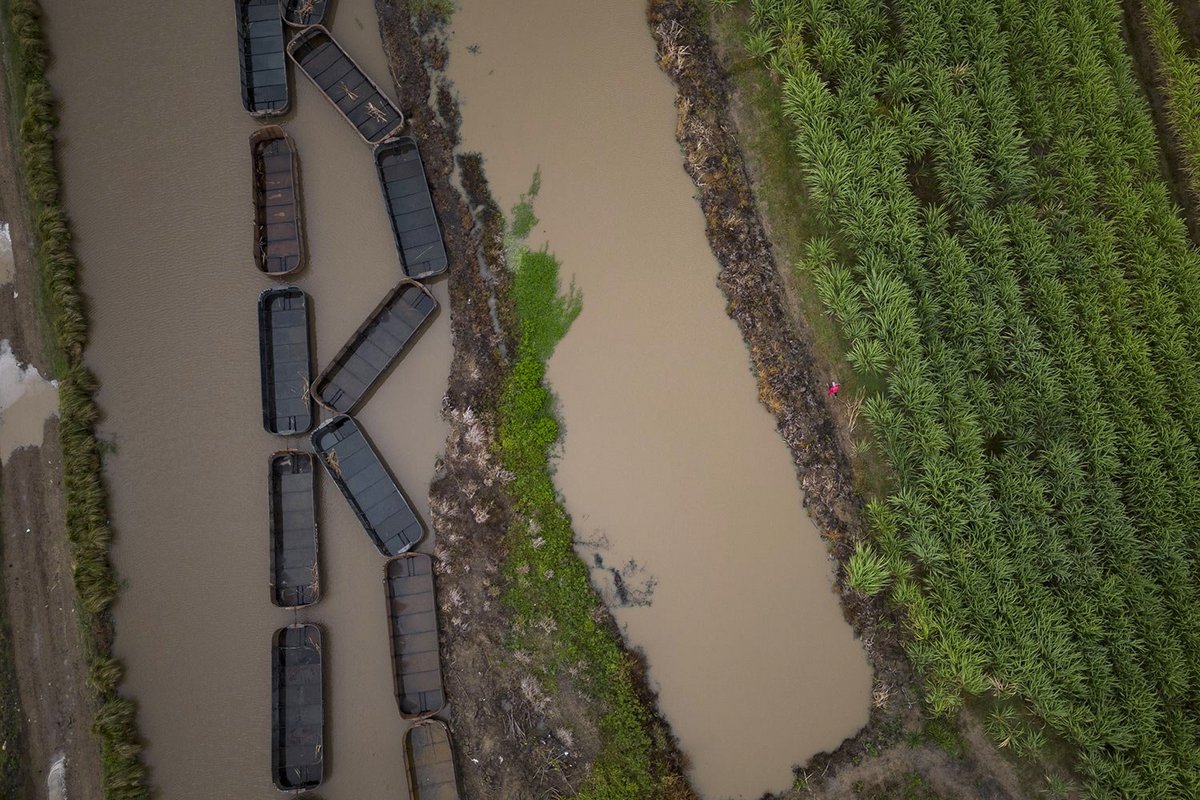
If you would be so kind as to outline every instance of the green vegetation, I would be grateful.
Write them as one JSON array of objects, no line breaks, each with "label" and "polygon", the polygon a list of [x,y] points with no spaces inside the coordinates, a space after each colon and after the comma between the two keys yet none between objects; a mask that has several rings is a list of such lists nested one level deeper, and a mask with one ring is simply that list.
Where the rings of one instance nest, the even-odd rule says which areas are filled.
[{"label": "green vegetation", "polygon": [[873,596],[883,591],[891,580],[891,574],[886,561],[870,544],[859,543],[846,564],[847,582],[850,588],[868,596]]},{"label": "green vegetation", "polygon": [[420,17],[424,15],[429,15],[442,22],[449,22],[454,12],[454,0],[410,0],[409,12],[414,17]]},{"label": "green vegetation", "polygon": [[[1200,261],[1159,173],[1159,144],[1121,36],[1121,7],[1113,0],[750,0],[746,50],[782,89],[779,109],[805,184],[805,228],[829,233],[810,240],[800,268],[842,330],[848,360],[872,390],[861,410],[894,477],[893,490],[868,504],[876,548],[892,577],[887,596],[905,611],[908,653],[925,680],[931,712],[952,717],[971,696],[986,696],[988,730],[1029,758],[1067,753],[1090,798],[1200,797],[1200,417]],[[866,558],[858,556],[859,583],[868,588]]]},{"label": "green vegetation", "polygon": [[62,452],[67,534],[72,550],[72,568],[84,645],[90,668],[90,682],[98,693],[98,708],[93,727],[101,751],[105,800],[141,800],[149,797],[136,729],[134,704],[116,693],[122,670],[111,654],[111,622],[108,610],[119,586],[108,556],[112,533],[108,523],[106,493],[102,480],[101,448],[93,429],[99,413],[93,399],[98,384],[82,363],[87,329],[83,300],[77,285],[77,264],[68,219],[62,206],[60,178],[55,161],[55,131],[57,123],[52,92],[45,73],[49,58],[41,28],[37,0],[10,0],[7,8],[11,47],[8,57],[19,90],[13,97],[22,109],[19,131],[22,173],[38,238],[45,308],[54,333],[60,405],[58,428]]},{"label": "green vegetation", "polygon": [[1177,24],[1174,3],[1169,0],[1142,0],[1141,5],[1144,12],[1151,41],[1158,57],[1158,73],[1166,97],[1169,122],[1173,132],[1180,142],[1190,190],[1200,198],[1200,60],[1188,54]]},{"label": "green vegetation", "polygon": [[675,780],[658,760],[656,745],[648,727],[650,714],[635,690],[630,659],[622,649],[617,632],[595,621],[602,618],[602,603],[590,584],[587,567],[575,553],[570,520],[561,504],[551,477],[551,457],[560,435],[551,393],[544,383],[546,361],[581,309],[581,299],[572,287],[565,295],[561,292],[558,261],[546,250],[530,250],[523,241],[536,222],[531,205],[539,184],[536,177],[530,192],[514,210],[507,242],[508,258],[513,274],[512,298],[519,327],[519,343],[514,365],[504,385],[499,406],[498,450],[506,468],[514,474],[511,490],[519,520],[509,529],[509,557],[505,569],[511,587],[505,598],[515,614],[514,646],[544,653],[545,683],[552,690],[558,670],[578,671],[584,689],[602,702],[605,712],[600,724],[603,747],[577,797],[605,800],[669,797]]}]

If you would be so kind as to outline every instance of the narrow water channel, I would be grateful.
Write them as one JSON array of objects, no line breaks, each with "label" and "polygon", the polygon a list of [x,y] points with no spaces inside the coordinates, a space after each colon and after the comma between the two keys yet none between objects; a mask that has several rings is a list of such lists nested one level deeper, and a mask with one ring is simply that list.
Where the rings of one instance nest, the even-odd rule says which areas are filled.
[{"label": "narrow water channel", "polygon": [[[867,722],[871,674],[860,646],[841,616],[827,555],[805,510],[788,452],[758,398],[746,350],[715,283],[717,269],[675,140],[674,89],[655,65],[644,0],[508,0],[459,0],[450,68],[462,102],[465,147],[482,151],[489,180],[502,205],[510,208],[540,165],[542,180],[533,242],[547,242],[583,294],[583,312],[551,360],[548,377],[561,402],[566,434],[557,480],[590,561],[598,556],[605,566],[592,571],[632,644],[645,650],[665,715],[691,759],[694,782],[705,798],[754,797],[792,785],[792,766],[835,746]],[[618,593],[613,568],[625,588]]]},{"label": "narrow water channel", "polygon": [[[308,442],[269,436],[261,429],[256,316],[257,293],[279,283],[257,272],[252,258],[249,135],[257,126],[241,107],[232,4],[43,0],[55,63],[50,77],[60,97],[62,164],[92,321],[88,363],[101,380],[102,435],[117,447],[107,462],[117,567],[126,584],[116,607],[117,654],[128,667],[124,691],[137,699],[152,782],[169,799],[278,797],[270,778],[270,642],[273,631],[294,617],[269,603],[266,488],[268,456],[275,450]],[[401,750],[404,730],[393,696],[380,557],[329,480],[320,491],[322,601],[297,617],[324,625],[327,686],[325,800],[407,797]],[[315,315],[316,363],[322,367],[401,276],[369,149],[305,79],[293,83],[293,111],[283,122],[298,145],[309,263],[295,282],[309,293]],[[438,413],[450,361],[448,318],[444,311],[358,416],[426,521],[427,487],[446,434]],[[371,0],[338,0],[332,19],[333,33],[389,95],[392,88]],[[434,290],[445,305],[445,283]]]}]

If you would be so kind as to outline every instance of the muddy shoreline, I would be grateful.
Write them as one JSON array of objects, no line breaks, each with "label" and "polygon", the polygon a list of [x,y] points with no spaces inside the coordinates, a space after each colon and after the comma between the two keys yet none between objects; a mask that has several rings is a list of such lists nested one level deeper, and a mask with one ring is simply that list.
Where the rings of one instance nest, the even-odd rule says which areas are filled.
[{"label": "muddy shoreline", "polygon": [[710,35],[707,13],[689,0],[649,0],[648,22],[657,42],[659,65],[677,86],[678,141],[705,216],[708,241],[722,268],[717,282],[727,299],[727,310],[743,334],[758,381],[761,402],[770,410],[792,455],[807,505],[838,568],[836,586],[846,618],[862,641],[874,673],[874,699],[869,724],[831,753],[818,754],[798,771],[796,790],[780,796],[857,797],[862,787],[895,788],[906,773],[920,774],[932,789],[947,796],[977,796],[997,799],[1027,796],[1011,764],[997,754],[974,718],[961,719],[958,733],[967,745],[960,755],[950,754],[926,737],[918,681],[909,664],[900,639],[901,622],[881,598],[865,598],[846,587],[844,565],[863,535],[863,500],[856,490],[851,462],[824,395],[823,376],[830,368],[814,359],[810,332],[790,314],[781,272],[757,205],[730,103],[732,87]]},{"label": "muddy shoreline", "polygon": [[[438,596],[444,672],[450,703],[447,714],[456,738],[457,756],[465,797],[537,798],[575,793],[586,778],[603,742],[598,724],[605,709],[589,696],[570,669],[557,670],[555,690],[548,694],[539,688],[543,667],[533,654],[512,650],[506,639],[512,620],[503,603],[505,536],[514,512],[505,488],[507,477],[494,452],[498,400],[515,348],[515,321],[504,254],[504,216],[490,195],[478,154],[454,155],[460,118],[456,101],[443,71],[449,57],[445,31],[436,15],[425,11],[411,18],[408,2],[376,1],[381,31],[401,108],[411,115],[412,131],[418,138],[454,268],[449,286],[453,354],[448,389],[441,408],[450,430],[430,493],[432,525],[437,532]],[[682,778],[683,760],[665,723],[657,717],[644,722],[655,744],[654,758],[675,788],[670,796],[682,800],[694,796]],[[628,655],[640,696],[647,708],[656,708],[639,655]],[[620,636],[608,613],[594,621]]]},{"label": "muddy shoreline", "polygon": [[[47,771],[58,754],[66,755],[70,797],[95,800],[101,797],[100,754],[90,728],[96,709],[95,693],[86,685],[87,667],[75,604],[61,470],[62,458],[56,419],[45,423],[42,446],[16,450],[0,470],[0,534],[3,538],[3,622],[16,685],[3,681],[4,703],[19,704],[20,741],[4,741],[6,758],[20,762],[11,785],[0,785],[0,794],[17,798],[45,797]],[[53,334],[46,327],[39,301],[43,285],[37,258],[37,243],[19,168],[11,83],[0,80],[0,104],[6,117],[0,135],[0,220],[11,225],[14,265],[13,279],[0,294],[1,337],[9,340],[18,356],[29,361],[48,377],[56,377],[52,360]],[[14,57],[6,32],[4,63],[12,66]]]}]

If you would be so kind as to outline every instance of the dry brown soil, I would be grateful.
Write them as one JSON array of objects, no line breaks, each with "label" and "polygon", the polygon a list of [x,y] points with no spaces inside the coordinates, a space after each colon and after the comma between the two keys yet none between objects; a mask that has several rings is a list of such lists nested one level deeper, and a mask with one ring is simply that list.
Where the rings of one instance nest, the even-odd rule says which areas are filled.
[{"label": "dry brown soil", "polygon": [[[89,727],[94,713],[94,694],[85,683],[86,669],[79,630],[74,611],[74,595],[64,517],[59,444],[54,420],[47,422],[42,447],[18,450],[0,470],[0,533],[3,537],[3,580],[8,627],[13,633],[13,653],[21,707],[25,713],[24,740],[28,758],[29,797],[46,797],[46,775],[51,763],[62,754],[66,756],[68,791],[72,800],[100,799],[100,756]],[[12,113],[6,83],[0,80],[0,97],[7,124],[0,126],[0,219],[11,224],[15,265],[15,283],[0,288],[0,337],[9,339],[17,356],[32,363],[42,374],[51,375],[50,346],[37,303],[40,279],[35,258],[36,247],[19,181]]]}]

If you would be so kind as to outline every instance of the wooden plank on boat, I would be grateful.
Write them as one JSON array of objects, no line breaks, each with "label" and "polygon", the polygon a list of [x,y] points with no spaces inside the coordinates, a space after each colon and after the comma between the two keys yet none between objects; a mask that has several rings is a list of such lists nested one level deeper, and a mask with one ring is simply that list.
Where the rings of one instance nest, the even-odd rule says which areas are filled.
[{"label": "wooden plank on boat", "polygon": [[317,428],[311,436],[312,445],[327,472],[351,506],[364,529],[382,555],[393,556],[406,552],[420,541],[424,533],[422,524],[397,483],[357,422],[349,416],[337,415]]},{"label": "wooden plank on boat", "polygon": [[410,793],[414,800],[459,800],[460,796],[457,772],[455,767],[452,743],[448,727],[441,720],[429,719],[416,724],[405,734],[405,747],[409,773]]},{"label": "wooden plank on boat", "polygon": [[288,44],[287,52],[300,69],[319,89],[367,143],[374,145],[394,135],[404,125],[404,117],[396,106],[376,85],[322,26],[314,25],[307,28]]},{"label": "wooden plank on boat", "polygon": [[411,278],[423,279],[443,273],[447,269],[448,261],[445,245],[415,137],[403,136],[382,143],[376,147],[374,155],[379,179],[397,247],[405,274]]},{"label": "wooden plank on boat", "polygon": [[319,601],[320,591],[315,486],[315,468],[313,454],[298,450],[278,451],[270,458],[269,491],[270,569],[271,600],[274,605],[287,608],[307,606]]},{"label": "wooden plank on boat", "polygon": [[260,270],[272,275],[282,276],[296,271],[302,266],[304,258],[299,191],[294,143],[281,126],[271,125],[254,132],[250,138],[252,161],[252,195],[255,215],[254,244],[255,262]]},{"label": "wooden plank on boat", "polygon": [[442,709],[446,702],[441,668],[432,557],[422,553],[409,553],[387,561],[385,568],[385,584],[395,691],[401,715],[406,719],[420,719],[433,715]]},{"label": "wooden plank on boat", "polygon": [[306,433],[313,424],[312,407],[309,388],[311,379],[311,351],[307,296],[298,288],[290,286],[268,289],[261,293],[259,300],[259,322],[261,385],[264,428],[269,432],[280,435],[296,435]]},{"label": "wooden plank on boat", "polygon": [[387,294],[314,382],[313,393],[319,405],[338,413],[352,413],[398,360],[409,344],[438,309],[437,301],[426,287],[412,280],[405,280]]},{"label": "wooden plank on boat", "polygon": [[329,8],[329,0],[280,0],[281,13],[285,21],[290,25],[296,27],[306,27],[312,25],[323,25]]},{"label": "wooden plank on boat", "polygon": [[286,114],[290,104],[285,52],[284,24],[277,0],[235,0],[242,102],[246,110],[257,118]]},{"label": "wooden plank on boat", "polygon": [[318,626],[311,624],[296,624],[277,630],[274,637],[272,651],[272,776],[275,786],[282,791],[298,791],[316,788],[323,781],[324,711],[322,633]]}]

